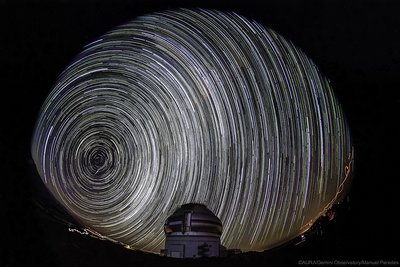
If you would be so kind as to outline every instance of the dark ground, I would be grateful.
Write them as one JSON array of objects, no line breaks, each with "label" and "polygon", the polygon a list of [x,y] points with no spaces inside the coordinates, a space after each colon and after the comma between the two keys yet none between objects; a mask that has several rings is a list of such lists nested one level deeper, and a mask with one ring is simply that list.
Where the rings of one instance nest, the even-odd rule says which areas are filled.
[{"label": "dark ground", "polygon": [[[398,211],[398,165],[400,99],[399,95],[400,75],[400,1],[350,1],[338,0],[316,1],[263,1],[261,5],[252,0],[239,2],[228,1],[215,4],[211,1],[129,1],[125,0],[72,2],[62,0],[21,2],[0,0],[1,110],[0,165],[2,169],[0,201],[3,214],[0,220],[2,247],[0,257],[0,266],[245,266],[282,266],[299,265],[299,260],[371,260],[399,260],[399,230],[396,218]],[[226,259],[176,260],[128,250],[111,243],[69,232],[67,228],[34,204],[38,194],[37,185],[40,181],[34,170],[30,154],[30,139],[40,107],[57,77],[84,45],[116,26],[147,12],[180,6],[214,8],[234,11],[263,23],[292,41],[314,60],[324,74],[331,79],[336,94],[342,104],[351,129],[355,148],[355,168],[353,185],[349,194],[349,206],[344,209],[329,226],[325,237],[312,239],[297,246],[289,246],[262,253],[248,253]]]}]

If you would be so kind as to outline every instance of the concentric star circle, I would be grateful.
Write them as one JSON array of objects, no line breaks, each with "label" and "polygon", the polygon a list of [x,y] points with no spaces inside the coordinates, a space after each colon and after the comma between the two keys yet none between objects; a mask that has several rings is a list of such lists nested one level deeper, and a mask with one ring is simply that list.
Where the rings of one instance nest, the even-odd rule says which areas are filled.
[{"label": "concentric star circle", "polygon": [[163,226],[166,219],[179,206],[186,203],[203,203],[219,217],[223,224],[222,244],[229,248],[239,248],[244,251],[267,249],[295,237],[309,228],[312,222],[341,197],[340,193],[347,184],[352,158],[352,149],[348,127],[340,107],[327,80],[309,58],[291,43],[272,30],[236,14],[209,10],[193,10],[181,9],[155,13],[140,17],[107,33],[86,47],[59,77],[42,108],[32,140],[32,156],[43,182],[56,199],[86,228],[108,239],[139,250],[158,252],[163,246],[164,239]]}]

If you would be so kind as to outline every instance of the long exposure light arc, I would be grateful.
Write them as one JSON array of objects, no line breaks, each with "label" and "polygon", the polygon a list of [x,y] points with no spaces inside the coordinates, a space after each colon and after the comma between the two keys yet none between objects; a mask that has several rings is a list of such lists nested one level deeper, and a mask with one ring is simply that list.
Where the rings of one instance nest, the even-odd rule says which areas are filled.
[{"label": "long exposure light arc", "polygon": [[245,251],[271,248],[300,234],[337,199],[349,174],[352,152],[349,131],[341,109],[326,78],[321,74],[315,64],[290,42],[272,30],[236,14],[202,9],[180,9],[160,12],[142,16],[105,34],[101,38],[87,46],[59,77],[43,106],[32,138],[32,155],[38,171],[47,188],[72,216],[91,232],[134,249],[158,253],[164,242],[163,223],[176,208],[185,203],[205,203],[223,222],[222,244],[229,248],[239,248]]}]

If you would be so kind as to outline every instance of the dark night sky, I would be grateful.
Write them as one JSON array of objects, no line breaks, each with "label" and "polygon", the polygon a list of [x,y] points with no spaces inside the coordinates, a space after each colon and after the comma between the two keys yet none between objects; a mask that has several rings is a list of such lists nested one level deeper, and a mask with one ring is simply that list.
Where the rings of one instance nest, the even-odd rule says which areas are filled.
[{"label": "dark night sky", "polygon": [[[2,119],[0,146],[1,150],[0,159],[2,169],[0,202],[3,212],[1,223],[3,247],[0,256],[0,266],[111,266],[196,265],[229,266],[274,265],[278,263],[296,265],[300,259],[329,260],[341,259],[350,260],[400,260],[392,244],[398,243],[399,235],[398,224],[394,218],[398,208],[398,174],[397,170],[400,103],[399,91],[400,85],[400,1],[331,1],[264,1],[260,4],[252,0],[242,1],[226,1],[216,4],[211,1],[167,1],[155,0],[131,1],[125,0],[72,2],[59,0],[22,2],[0,0],[1,99]],[[301,48],[333,83],[333,88],[343,107],[351,129],[355,150],[355,168],[353,185],[349,195],[349,208],[333,223],[327,238],[303,243],[295,247],[288,247],[262,253],[248,253],[235,258],[193,261],[179,261],[127,250],[110,243],[68,232],[67,226],[60,224],[33,203],[39,193],[36,187],[40,180],[33,168],[30,152],[30,140],[34,124],[41,105],[57,77],[84,45],[116,26],[145,13],[174,7],[201,7],[235,11],[247,17],[252,18],[275,30]]]}]

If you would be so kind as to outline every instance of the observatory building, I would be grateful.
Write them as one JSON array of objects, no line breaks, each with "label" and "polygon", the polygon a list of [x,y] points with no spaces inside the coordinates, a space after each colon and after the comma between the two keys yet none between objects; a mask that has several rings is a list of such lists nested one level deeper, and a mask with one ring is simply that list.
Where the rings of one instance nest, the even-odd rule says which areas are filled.
[{"label": "observatory building", "polygon": [[165,242],[165,249],[160,252],[166,256],[180,258],[218,257],[220,256],[220,250],[224,250],[224,247],[220,245],[220,238],[222,231],[222,225],[220,219],[211,212],[205,205],[191,203],[189,204],[184,204],[173,213],[166,221],[164,228],[166,237]]}]

